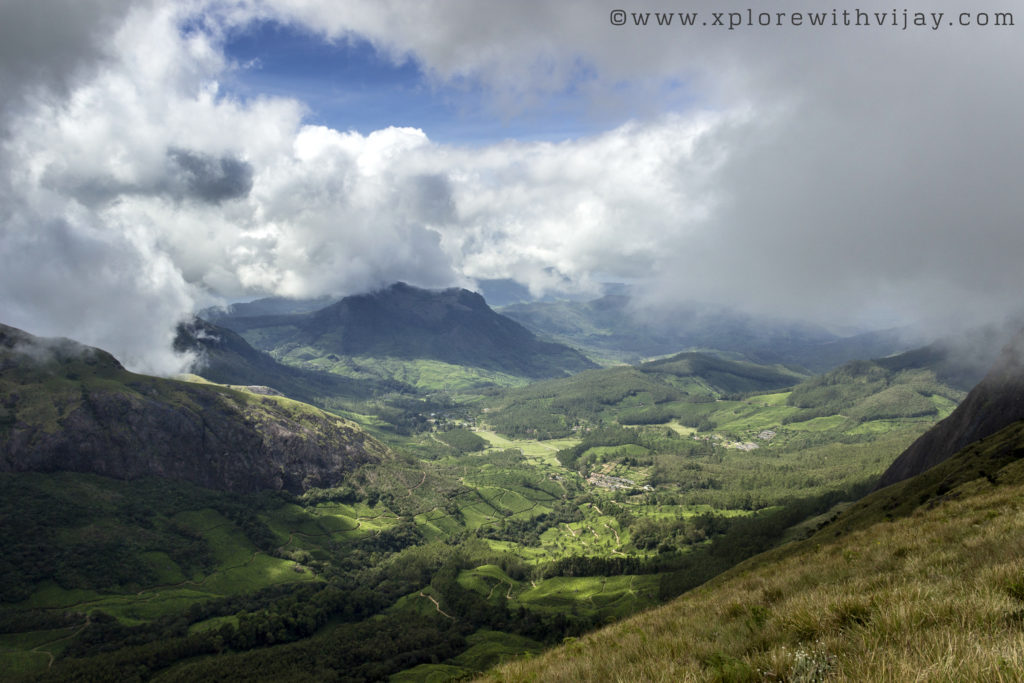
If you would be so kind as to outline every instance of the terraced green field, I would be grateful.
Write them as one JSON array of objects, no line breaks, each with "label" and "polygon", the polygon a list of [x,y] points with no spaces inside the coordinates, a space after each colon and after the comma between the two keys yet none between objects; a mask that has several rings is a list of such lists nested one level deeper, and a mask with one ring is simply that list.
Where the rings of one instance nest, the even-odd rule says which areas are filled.
[{"label": "terraced green field", "polygon": [[533,609],[556,612],[590,609],[605,617],[622,617],[634,612],[639,608],[650,606],[656,603],[658,579],[654,576],[636,576],[624,575],[609,577],[584,577],[578,578],[556,577],[544,581],[536,587],[526,590],[516,596],[518,602]]}]

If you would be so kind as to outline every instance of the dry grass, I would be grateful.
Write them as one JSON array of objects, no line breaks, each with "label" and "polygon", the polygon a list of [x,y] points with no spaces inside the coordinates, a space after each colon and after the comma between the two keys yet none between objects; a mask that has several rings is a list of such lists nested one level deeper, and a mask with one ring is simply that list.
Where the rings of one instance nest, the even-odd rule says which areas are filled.
[{"label": "dry grass", "polygon": [[750,562],[669,604],[566,644],[536,658],[513,662],[487,674],[486,681],[1001,681],[1024,681],[1024,465],[1015,462],[1002,471],[998,486],[981,479],[964,484],[935,506],[923,506],[909,516],[829,539],[824,534],[776,552],[774,560]]}]

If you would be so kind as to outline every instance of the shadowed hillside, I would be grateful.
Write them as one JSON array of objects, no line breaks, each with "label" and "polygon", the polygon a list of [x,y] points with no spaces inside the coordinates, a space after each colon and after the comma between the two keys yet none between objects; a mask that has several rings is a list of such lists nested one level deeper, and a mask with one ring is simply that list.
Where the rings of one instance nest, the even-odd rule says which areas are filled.
[{"label": "shadowed hillside", "polygon": [[413,388],[398,382],[389,382],[366,379],[357,380],[325,372],[311,371],[282,364],[266,353],[253,348],[246,340],[232,330],[195,318],[190,322],[179,325],[174,347],[177,352],[195,352],[199,359],[195,372],[210,381],[222,384],[243,385],[265,385],[297,400],[323,406],[326,399],[348,398],[355,399],[368,399],[379,393],[394,391],[413,393]]},{"label": "shadowed hillside", "polygon": [[333,486],[360,463],[380,460],[386,449],[352,423],[290,399],[128,373],[110,354],[63,339],[40,339],[14,328],[0,325],[0,471],[87,472],[123,479],[157,476],[186,481],[210,488],[238,491],[285,489],[296,492],[315,486]]}]

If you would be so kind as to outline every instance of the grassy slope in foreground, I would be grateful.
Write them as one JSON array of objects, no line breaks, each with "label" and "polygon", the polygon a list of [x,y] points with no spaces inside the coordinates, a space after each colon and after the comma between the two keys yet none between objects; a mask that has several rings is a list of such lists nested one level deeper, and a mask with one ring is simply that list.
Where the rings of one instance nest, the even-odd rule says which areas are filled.
[{"label": "grassy slope in foreground", "polygon": [[1024,663],[1024,461],[1018,460],[1024,441],[1024,422],[1019,422],[968,448],[924,475],[872,494],[811,538],[756,557],[675,601],[569,643],[535,659],[514,662],[490,673],[490,680],[578,681],[583,680],[675,681],[694,680],[854,680],[1021,680]]}]

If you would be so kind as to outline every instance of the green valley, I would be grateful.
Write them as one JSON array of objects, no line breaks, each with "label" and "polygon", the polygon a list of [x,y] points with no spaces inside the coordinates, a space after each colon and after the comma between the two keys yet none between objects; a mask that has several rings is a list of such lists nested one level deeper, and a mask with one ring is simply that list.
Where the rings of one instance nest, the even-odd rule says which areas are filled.
[{"label": "green valley", "polygon": [[[283,676],[323,680],[339,671],[356,680],[450,678],[472,675],[516,654],[531,653],[673,598],[759,552],[814,531],[816,524],[870,491],[878,477],[911,442],[955,407],[963,392],[942,384],[923,363],[854,362],[815,377],[797,369],[690,352],[639,365],[594,369],[540,382],[521,376],[446,393],[405,382],[316,397],[383,441],[376,458],[354,462],[341,479],[328,486],[306,485],[300,490],[225,493],[145,476],[124,482],[88,474],[4,473],[3,604],[0,663],[26,679],[252,680]],[[307,371],[254,354],[238,339],[214,349],[224,378],[243,379],[249,371],[287,388]],[[235,401],[304,405],[266,393],[274,388],[236,384],[231,390],[198,379],[173,391],[232,392]],[[46,393],[21,391],[4,429],[25,430],[29,413],[16,406],[44,404]],[[50,369],[66,382],[83,381],[75,362]],[[306,386],[328,389],[334,366],[326,365]],[[224,339],[230,336],[208,327],[199,337]],[[6,373],[26,373],[22,363]]]},{"label": "green valley", "polygon": [[862,683],[1024,683],[1024,201],[1014,179],[1024,176],[1024,1],[919,3],[915,11],[890,2],[642,3],[440,0],[0,0],[0,683]]}]

